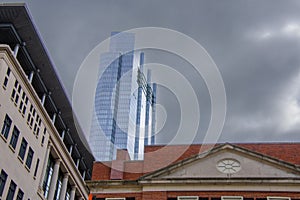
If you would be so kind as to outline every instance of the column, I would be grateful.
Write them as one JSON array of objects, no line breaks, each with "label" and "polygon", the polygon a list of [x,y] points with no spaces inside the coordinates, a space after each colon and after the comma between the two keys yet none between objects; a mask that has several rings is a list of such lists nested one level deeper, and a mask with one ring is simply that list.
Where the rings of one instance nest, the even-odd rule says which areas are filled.
[{"label": "column", "polygon": [[43,189],[43,182],[45,178],[47,166],[49,158],[49,157],[51,150],[52,145],[49,143],[47,147],[47,148],[44,160],[42,172],[39,186],[40,191],[44,190]]},{"label": "column", "polygon": [[30,83],[32,83],[33,78],[34,74],[34,71],[31,71],[28,78]]},{"label": "column", "polygon": [[41,100],[42,105],[44,106],[44,105],[46,98],[47,94],[45,93],[44,93]]},{"label": "column", "polygon": [[84,169],[82,176],[83,180],[84,180],[86,175],[86,171]]},{"label": "column", "polygon": [[59,173],[60,164],[60,160],[58,158],[55,162],[53,173],[51,181],[50,186],[48,197],[49,200],[52,199],[50,200],[54,199],[54,198],[56,187],[57,182]]},{"label": "column", "polygon": [[76,187],[77,186],[72,186],[70,194],[70,200],[74,200],[75,199]]},{"label": "column", "polygon": [[56,120],[57,113],[54,113],[52,119],[52,123],[55,124],[55,120]]},{"label": "column", "polygon": [[70,174],[66,173],[65,172],[62,184],[61,192],[60,195],[59,200],[65,200],[66,193],[67,189],[68,179],[69,175]]},{"label": "column", "polygon": [[65,130],[63,130],[61,134],[61,139],[63,142],[65,135]]},{"label": "column", "polygon": [[78,158],[76,162],[76,164],[77,170],[79,167],[79,163],[80,165],[81,158]]},{"label": "column", "polygon": [[69,149],[69,154],[72,155],[73,147],[73,145],[71,145]]},{"label": "column", "polygon": [[17,56],[19,50],[20,44],[16,44],[16,47],[15,45],[13,53],[14,57],[18,57]]}]

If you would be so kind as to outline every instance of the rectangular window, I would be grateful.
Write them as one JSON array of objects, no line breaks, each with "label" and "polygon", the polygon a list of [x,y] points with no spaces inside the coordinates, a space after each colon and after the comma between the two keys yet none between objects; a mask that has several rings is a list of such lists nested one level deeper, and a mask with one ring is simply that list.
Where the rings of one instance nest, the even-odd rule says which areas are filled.
[{"label": "rectangular window", "polygon": [[222,195],[221,200],[243,200],[243,197],[241,196],[223,196]]},{"label": "rectangular window", "polygon": [[177,199],[180,200],[197,200],[200,198],[197,196],[178,196]]},{"label": "rectangular window", "polygon": [[127,200],[124,198],[106,198],[106,200]]},{"label": "rectangular window", "polygon": [[10,116],[6,115],[4,121],[1,133],[4,137],[6,140],[8,137],[12,121],[9,117]]},{"label": "rectangular window", "polygon": [[62,180],[63,178],[61,173],[60,171],[56,186],[55,197],[54,198],[55,200],[59,200],[60,192],[61,194]]},{"label": "rectangular window", "polygon": [[27,142],[23,137],[21,145],[19,152],[19,154],[18,154],[22,161],[23,160],[24,160],[25,155],[28,143]]},{"label": "rectangular window", "polygon": [[6,183],[7,177],[7,175],[5,171],[1,170],[0,179],[0,197],[1,197]]},{"label": "rectangular window", "polygon": [[26,161],[26,165],[28,168],[29,170],[31,167],[31,166],[33,158],[34,152],[31,147],[29,147],[29,151],[28,152]]},{"label": "rectangular window", "polygon": [[50,187],[50,184],[53,172],[54,162],[52,158],[50,157],[49,157],[46,170],[45,177],[44,179],[43,186],[44,195],[47,199],[49,191]]},{"label": "rectangular window", "polygon": [[271,196],[267,197],[267,200],[291,200],[291,198],[289,197],[282,197],[278,196],[274,197],[276,196],[272,197],[274,196]]},{"label": "rectangular window", "polygon": [[10,145],[14,150],[16,147],[17,143],[20,132],[17,128],[18,127],[14,126],[13,133],[10,141]]},{"label": "rectangular window", "polygon": [[10,72],[11,72],[10,68],[7,68],[7,70],[6,75],[9,76],[10,76]]},{"label": "rectangular window", "polygon": [[14,196],[16,188],[16,184],[12,181],[11,180],[10,184],[6,200],[13,200],[14,198]]},{"label": "rectangular window", "polygon": [[40,161],[38,158],[37,160],[34,173],[34,177],[36,177],[39,165],[39,161]]},{"label": "rectangular window", "polygon": [[24,192],[20,189],[19,188],[16,200],[23,200]]},{"label": "rectangular window", "polygon": [[8,82],[8,78],[6,76],[4,79],[3,85],[6,89]]}]

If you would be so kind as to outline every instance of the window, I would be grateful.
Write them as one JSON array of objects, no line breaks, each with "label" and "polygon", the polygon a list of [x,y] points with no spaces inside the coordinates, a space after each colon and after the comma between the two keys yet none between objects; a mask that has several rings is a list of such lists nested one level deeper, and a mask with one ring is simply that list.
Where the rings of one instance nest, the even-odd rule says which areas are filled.
[{"label": "window", "polygon": [[22,89],[17,80],[15,82],[14,89],[12,90],[11,99],[15,104],[16,105],[18,104],[20,95]]},{"label": "window", "polygon": [[6,115],[4,121],[1,133],[4,137],[6,140],[8,137],[8,136],[10,129],[12,121],[8,115]]},{"label": "window", "polygon": [[278,197],[280,196],[273,197],[269,196],[268,198],[267,196],[267,200],[289,200],[292,198],[288,197]]},{"label": "window", "polygon": [[24,192],[20,189],[19,188],[16,200],[23,200]]},{"label": "window", "polygon": [[222,195],[221,200],[243,200],[243,197],[241,196],[223,196]]},{"label": "window", "polygon": [[26,140],[23,138],[22,141],[19,152],[19,154],[18,154],[22,161],[23,160],[24,160],[25,155],[27,147],[27,143],[28,144]]},{"label": "window", "polygon": [[17,126],[14,126],[13,133],[10,141],[10,145],[14,150],[16,147],[16,146],[20,132],[16,127]]},{"label": "window", "polygon": [[106,198],[106,200],[127,200],[124,198]]},{"label": "window", "polygon": [[1,170],[0,179],[0,197],[1,197],[6,183],[7,177],[7,175],[5,171]]},{"label": "window", "polygon": [[177,199],[180,200],[198,200],[198,196],[178,196]]},{"label": "window", "polygon": [[44,180],[43,185],[43,186],[44,195],[47,199],[49,191],[50,187],[51,180],[53,172],[54,162],[52,158],[50,157],[49,157],[47,165],[47,167]]},{"label": "window", "polygon": [[12,181],[11,180],[10,184],[6,200],[13,200],[14,198],[14,196],[16,188],[16,184]]},{"label": "window", "polygon": [[8,68],[6,74],[3,84],[4,89],[6,89],[8,82],[8,78],[10,74],[11,71],[10,68]]},{"label": "window", "polygon": [[31,167],[31,166],[33,158],[34,152],[31,147],[29,147],[29,151],[28,152],[26,161],[26,165],[28,168],[29,170]]},{"label": "window", "polygon": [[10,68],[7,68],[7,70],[6,75],[9,76],[10,76],[10,72],[11,72]]},{"label": "window", "polygon": [[28,98],[25,93],[24,91],[23,91],[21,100],[19,106],[19,112],[22,114],[23,118],[25,115],[28,102]]},{"label": "window", "polygon": [[4,88],[6,88],[8,83],[8,78],[6,76],[3,83]]},{"label": "window", "polygon": [[40,161],[38,158],[37,160],[34,173],[34,177],[36,177],[39,165],[39,161]]},{"label": "window", "polygon": [[41,142],[42,147],[43,146],[45,141],[45,136],[47,131],[46,128],[45,129],[44,127],[43,134]]},{"label": "window", "polygon": [[59,172],[59,176],[57,181],[55,195],[54,200],[59,200],[59,197],[61,192],[62,182],[63,176],[61,172]]}]

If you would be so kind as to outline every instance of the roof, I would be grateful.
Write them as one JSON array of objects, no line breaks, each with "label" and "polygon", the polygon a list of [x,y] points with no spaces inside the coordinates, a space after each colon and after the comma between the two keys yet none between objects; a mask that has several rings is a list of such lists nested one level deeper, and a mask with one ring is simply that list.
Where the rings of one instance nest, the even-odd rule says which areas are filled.
[{"label": "roof", "polygon": [[36,85],[35,89],[38,95],[41,95],[46,92],[51,92],[51,99],[53,105],[49,105],[47,111],[50,112],[60,112],[60,119],[69,130],[72,139],[77,146],[80,153],[83,157],[88,168],[91,168],[94,159],[88,148],[87,143],[82,131],[79,127],[76,127],[77,119],[74,119],[73,115],[72,106],[58,75],[56,68],[38,31],[31,16],[29,11],[24,3],[0,3],[0,43],[7,44],[13,49],[14,46],[21,43],[21,47],[18,55],[18,59],[23,69],[27,75],[32,71],[36,71],[37,77],[32,83]]},{"label": "roof", "polygon": [[[205,154],[205,150],[212,147],[212,145],[206,145],[195,144],[191,145],[172,145],[168,146],[158,145],[145,147],[145,156],[143,161],[124,161],[123,165],[124,171],[121,177],[122,180],[138,180],[144,177],[151,176],[152,173],[158,173],[161,171],[166,170],[173,166],[176,166],[194,159],[201,155]],[[300,163],[300,143],[246,143],[240,144],[217,144],[207,153],[218,151],[224,146],[229,145],[242,152],[248,152],[249,154],[283,164],[290,167],[299,169]],[[115,175],[110,168],[114,163],[119,163],[119,161],[113,161],[111,162],[95,162],[93,167],[92,180],[97,181],[114,180]],[[170,162],[164,162],[174,158],[178,158]],[[129,169],[134,169],[136,173],[127,170]],[[176,157],[176,156],[180,151],[182,154]],[[156,152],[160,152],[151,155],[151,152]],[[149,170],[149,166],[151,166],[153,170]],[[163,164],[168,163],[167,166]],[[200,151],[202,147],[202,151]]]}]

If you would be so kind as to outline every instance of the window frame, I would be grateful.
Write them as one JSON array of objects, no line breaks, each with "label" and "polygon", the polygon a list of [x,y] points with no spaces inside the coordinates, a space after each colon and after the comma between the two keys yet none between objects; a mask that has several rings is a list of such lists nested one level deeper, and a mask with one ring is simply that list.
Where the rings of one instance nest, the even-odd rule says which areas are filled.
[{"label": "window frame", "polygon": [[18,192],[16,198],[16,200],[23,200],[24,194],[24,193],[19,187]]},{"label": "window frame", "polygon": [[[9,200],[13,200],[15,196],[15,194],[17,187],[16,183],[12,180],[11,180],[7,194],[6,199]],[[12,195],[12,198],[9,198],[9,195]]]},{"label": "window frame", "polygon": [[221,200],[243,200],[243,196],[221,196]]},{"label": "window frame", "polygon": [[6,184],[7,178],[8,176],[6,172],[2,169],[0,175],[0,196],[1,198]]},{"label": "window frame", "polygon": [[[23,162],[26,154],[28,143],[24,137],[23,136],[21,143],[19,151],[18,156]],[[24,154],[23,151],[22,152],[23,149],[23,145],[25,144]]]},{"label": "window frame", "polygon": [[8,138],[12,123],[12,121],[10,117],[6,114],[4,119],[2,128],[1,132],[1,136],[4,137],[5,140],[9,139]]},{"label": "window frame", "polygon": [[179,196],[178,195],[177,200],[199,200],[199,197],[197,196]]},{"label": "window frame", "polygon": [[[26,161],[25,162],[25,166],[30,170],[32,163],[34,155],[34,152],[32,148],[30,146],[29,149],[27,153]],[[29,159],[30,157],[30,161]]]},{"label": "window frame", "polygon": [[105,200],[126,200],[125,196],[124,198],[105,198]]},{"label": "window frame", "polygon": [[12,134],[9,145],[14,149],[12,150],[15,150],[17,145],[20,133],[19,129],[15,126],[14,126]]},{"label": "window frame", "polygon": [[282,197],[278,196],[267,196],[267,200],[291,200],[291,197],[285,197],[287,196]]}]

